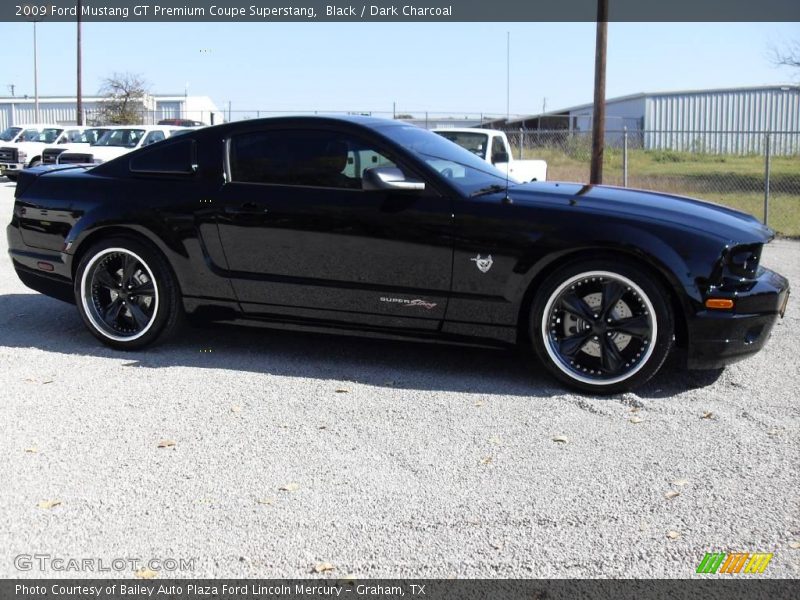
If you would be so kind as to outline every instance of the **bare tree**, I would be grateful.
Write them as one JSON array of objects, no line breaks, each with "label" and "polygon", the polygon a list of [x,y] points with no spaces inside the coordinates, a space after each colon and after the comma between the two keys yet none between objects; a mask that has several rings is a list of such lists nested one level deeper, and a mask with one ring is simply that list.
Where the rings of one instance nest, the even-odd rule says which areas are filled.
[{"label": "bare tree", "polygon": [[770,49],[770,60],[775,67],[788,67],[794,69],[800,69],[800,40],[795,40],[780,48],[773,46]]},{"label": "bare tree", "polygon": [[141,124],[143,120],[144,100],[148,92],[148,84],[140,75],[129,73],[115,73],[103,80],[99,93],[103,98],[98,107],[97,121],[106,124]]}]

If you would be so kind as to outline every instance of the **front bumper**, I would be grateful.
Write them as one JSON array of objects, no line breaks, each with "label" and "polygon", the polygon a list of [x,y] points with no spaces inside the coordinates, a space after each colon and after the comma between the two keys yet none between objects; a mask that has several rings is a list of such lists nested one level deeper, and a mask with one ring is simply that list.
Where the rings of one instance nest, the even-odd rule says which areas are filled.
[{"label": "front bumper", "polygon": [[765,268],[752,287],[747,292],[738,292],[731,296],[735,301],[735,307],[733,311],[701,310],[687,323],[688,335],[688,344],[687,367],[691,369],[712,369],[719,368],[745,358],[759,351],[765,344],[778,317],[783,317],[790,292],[789,282],[786,278]]},{"label": "front bumper", "polygon": [[0,164],[0,174],[4,175],[8,172],[17,172],[25,168],[25,163],[11,163],[5,162]]}]

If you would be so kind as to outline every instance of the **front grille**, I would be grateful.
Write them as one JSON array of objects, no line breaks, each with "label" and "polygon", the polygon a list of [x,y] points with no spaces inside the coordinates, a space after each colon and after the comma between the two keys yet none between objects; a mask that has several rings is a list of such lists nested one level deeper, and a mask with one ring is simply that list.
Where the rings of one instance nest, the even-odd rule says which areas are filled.
[{"label": "front grille", "polygon": [[58,157],[58,164],[81,164],[92,163],[93,159],[93,155],[84,153],[69,153],[65,152]]},{"label": "front grille", "polygon": [[0,148],[0,162],[17,163],[18,161],[18,149],[9,147]]},{"label": "front grille", "polygon": [[48,148],[43,151],[42,160],[42,164],[56,164],[58,156],[64,151],[64,149],[52,148]]}]

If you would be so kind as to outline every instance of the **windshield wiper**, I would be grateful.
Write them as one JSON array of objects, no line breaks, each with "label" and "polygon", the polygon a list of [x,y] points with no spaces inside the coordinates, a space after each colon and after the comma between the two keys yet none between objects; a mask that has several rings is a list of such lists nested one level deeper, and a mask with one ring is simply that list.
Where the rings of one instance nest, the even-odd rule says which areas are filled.
[{"label": "windshield wiper", "polygon": [[479,189],[474,192],[470,194],[470,197],[476,197],[506,190],[506,186],[498,184],[492,184],[492,185]]}]

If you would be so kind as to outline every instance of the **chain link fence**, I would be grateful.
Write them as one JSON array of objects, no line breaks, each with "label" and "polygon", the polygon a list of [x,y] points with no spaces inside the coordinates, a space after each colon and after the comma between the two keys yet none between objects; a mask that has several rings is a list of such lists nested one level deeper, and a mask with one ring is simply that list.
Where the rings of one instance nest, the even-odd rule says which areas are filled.
[{"label": "chain link fence", "polygon": [[[606,131],[603,177],[604,184],[671,193],[711,201],[755,215],[783,236],[800,237],[800,132],[718,131],[618,131]],[[547,160],[548,164],[548,180],[586,183],[589,179],[591,152],[591,131],[560,130],[506,130],[515,158]]]}]

